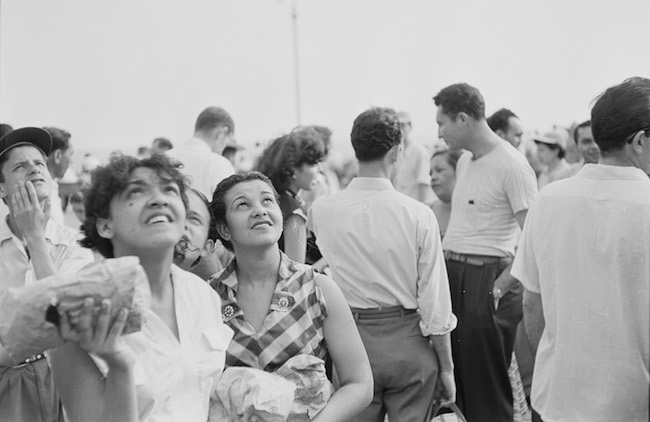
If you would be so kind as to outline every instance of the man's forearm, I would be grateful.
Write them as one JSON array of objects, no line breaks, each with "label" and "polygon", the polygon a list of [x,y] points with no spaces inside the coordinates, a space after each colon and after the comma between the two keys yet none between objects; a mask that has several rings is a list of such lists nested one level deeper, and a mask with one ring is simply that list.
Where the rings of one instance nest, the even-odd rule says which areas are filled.
[{"label": "man's forearm", "polygon": [[536,357],[537,351],[545,325],[545,319],[544,319],[541,295],[525,289],[523,302],[524,314],[524,324],[529,341],[533,357]]},{"label": "man's forearm", "polygon": [[430,337],[433,347],[438,359],[439,365],[439,369],[442,371],[453,371],[454,367],[453,362],[451,348],[451,344],[450,333],[440,335],[431,335]]}]

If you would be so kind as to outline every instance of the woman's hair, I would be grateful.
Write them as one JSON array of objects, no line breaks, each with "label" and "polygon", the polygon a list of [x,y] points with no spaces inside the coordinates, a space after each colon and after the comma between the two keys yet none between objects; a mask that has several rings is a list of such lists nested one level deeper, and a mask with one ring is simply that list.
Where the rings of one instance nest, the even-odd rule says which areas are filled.
[{"label": "woman's hair", "polygon": [[157,176],[164,180],[178,185],[183,203],[187,209],[186,178],[180,173],[180,163],[173,161],[167,156],[163,154],[155,154],[150,157],[140,159],[130,156],[116,156],[107,165],[98,167],[92,172],[91,184],[88,189],[85,201],[85,221],[82,226],[84,237],[78,242],[84,247],[95,250],[107,258],[114,258],[113,246],[111,240],[100,236],[96,227],[97,219],[110,217],[110,204],[113,198],[124,191],[134,170],[138,168],[147,168],[153,170]]},{"label": "woman's hair", "polygon": [[446,162],[455,170],[456,170],[457,163],[459,159],[463,152],[460,150],[441,150],[434,152],[431,158],[432,159],[437,156],[441,156],[441,157],[445,158]]},{"label": "woman's hair", "polygon": [[272,182],[268,177],[261,173],[256,171],[252,171],[244,174],[234,174],[221,181],[217,186],[214,192],[209,208],[211,215],[211,225],[210,232],[216,232],[216,236],[229,251],[233,252],[233,247],[232,243],[221,236],[216,229],[218,223],[227,224],[226,217],[227,204],[225,202],[225,196],[233,187],[241,183],[257,180],[267,183],[271,188],[277,201],[278,196],[277,192]]},{"label": "woman's hair", "polygon": [[269,144],[260,157],[255,169],[270,178],[273,184],[278,191],[282,192],[288,189],[290,182],[295,170],[304,164],[316,164],[323,160],[324,154],[324,146],[322,141],[322,137],[317,131],[312,128],[306,127],[300,127],[288,134],[274,140]]}]

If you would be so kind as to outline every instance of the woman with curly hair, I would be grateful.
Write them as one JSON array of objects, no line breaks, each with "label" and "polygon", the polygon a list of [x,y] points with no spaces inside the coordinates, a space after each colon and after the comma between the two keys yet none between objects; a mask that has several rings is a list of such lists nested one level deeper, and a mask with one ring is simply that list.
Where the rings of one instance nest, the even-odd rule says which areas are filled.
[{"label": "woman with curly hair", "polygon": [[279,193],[279,203],[284,222],[283,233],[279,240],[280,248],[288,257],[297,262],[304,263],[307,249],[306,210],[304,202],[299,195],[299,191],[307,191],[311,190],[319,170],[319,164],[324,156],[324,148],[320,135],[312,128],[297,128],[290,133],[274,140],[264,151],[257,164],[257,170],[269,178]]}]

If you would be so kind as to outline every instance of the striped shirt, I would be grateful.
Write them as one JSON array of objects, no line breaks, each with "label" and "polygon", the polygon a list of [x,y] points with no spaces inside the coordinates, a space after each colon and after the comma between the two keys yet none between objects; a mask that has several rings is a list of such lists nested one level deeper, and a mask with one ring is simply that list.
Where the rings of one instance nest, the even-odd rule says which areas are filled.
[{"label": "striped shirt", "polygon": [[246,320],[243,311],[236,300],[238,282],[236,272],[236,259],[233,259],[223,271],[212,278],[210,282],[221,298],[223,321],[234,330],[235,334],[227,350],[226,366],[245,366],[272,372],[283,364],[290,358],[299,354],[312,355],[324,360],[327,352],[323,334],[323,323],[327,316],[327,307],[322,293],[315,281],[316,274],[310,266],[297,263],[289,259],[285,254],[281,252],[281,262],[278,274],[278,279],[269,310],[264,320],[262,327],[258,333]]}]

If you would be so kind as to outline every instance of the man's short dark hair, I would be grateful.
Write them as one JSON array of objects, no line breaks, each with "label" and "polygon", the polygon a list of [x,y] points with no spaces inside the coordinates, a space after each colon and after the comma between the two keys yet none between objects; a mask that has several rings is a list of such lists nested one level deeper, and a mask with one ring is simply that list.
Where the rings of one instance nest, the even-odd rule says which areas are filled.
[{"label": "man's short dark hair", "polygon": [[510,110],[505,108],[501,108],[501,109],[492,114],[487,120],[489,126],[495,133],[498,129],[505,133],[509,131],[510,124],[509,120],[511,117],[518,118],[518,116]]},{"label": "man's short dark hair", "polygon": [[595,141],[603,155],[622,149],[630,136],[643,129],[650,128],[650,79],[639,77],[632,77],[615,86],[610,87],[597,98],[591,112],[592,129]]},{"label": "man's short dark hair", "polygon": [[441,106],[445,114],[455,119],[459,112],[463,112],[477,120],[485,119],[485,102],[479,90],[471,85],[464,83],[454,84],[442,89],[437,95],[433,97],[436,106]]},{"label": "man's short dark hair", "polygon": [[92,173],[91,184],[87,192],[84,205],[86,219],[82,226],[84,237],[78,242],[83,246],[97,251],[106,258],[114,258],[113,244],[110,239],[103,238],[99,234],[96,227],[97,219],[110,217],[110,203],[114,197],[124,191],[134,170],[138,168],[147,168],[152,170],[162,179],[178,185],[185,208],[188,204],[186,193],[186,178],[180,173],[180,163],[174,161],[164,154],[154,154],[153,156],[141,159],[130,156],[120,156],[110,160],[108,165],[97,167]]},{"label": "man's short dark hair", "polygon": [[398,145],[402,142],[402,132],[400,128],[399,121],[396,111],[391,108],[373,107],[360,114],[354,121],[351,133],[351,140],[355,153],[356,158],[361,162],[370,162],[382,159],[394,147]]},{"label": "man's short dark hair", "polygon": [[579,129],[585,128],[587,127],[591,127],[591,120],[586,120],[575,127],[573,133],[573,138],[575,143],[577,144],[578,142],[578,133]]},{"label": "man's short dark hair", "polygon": [[207,108],[200,113],[195,124],[195,131],[206,131],[221,127],[227,127],[229,132],[230,133],[234,133],[235,126],[233,120],[227,111],[220,107],[216,107],[212,106]]},{"label": "man's short dark hair", "polygon": [[211,233],[213,229],[224,246],[230,251],[233,252],[233,246],[231,242],[221,237],[216,228],[218,223],[227,224],[226,217],[227,204],[225,202],[225,196],[233,187],[241,183],[250,181],[259,180],[268,184],[271,188],[277,201],[278,194],[272,182],[268,177],[261,173],[256,171],[252,171],[244,174],[234,174],[221,181],[217,186],[214,192],[209,208],[211,215]]},{"label": "man's short dark hair", "polygon": [[321,135],[313,129],[305,128],[301,127],[288,134],[276,139],[269,144],[260,157],[256,166],[256,170],[269,177],[277,190],[283,192],[288,189],[291,180],[295,170],[304,164],[316,164],[323,160],[324,154],[324,148]]},{"label": "man's short dark hair", "polygon": [[43,129],[49,133],[52,139],[52,149],[50,155],[58,150],[65,151],[70,147],[70,139],[71,137],[70,133],[62,129],[54,127],[44,127]]}]

